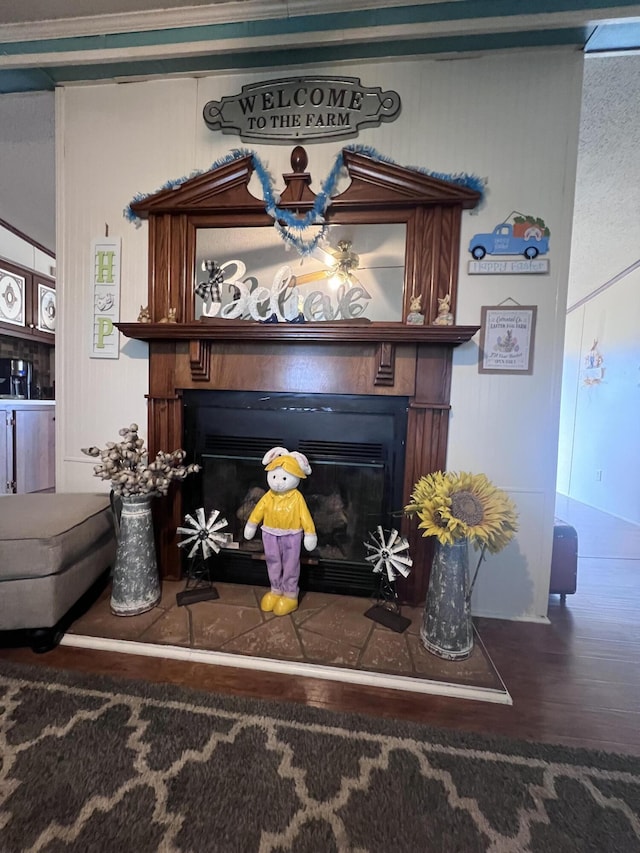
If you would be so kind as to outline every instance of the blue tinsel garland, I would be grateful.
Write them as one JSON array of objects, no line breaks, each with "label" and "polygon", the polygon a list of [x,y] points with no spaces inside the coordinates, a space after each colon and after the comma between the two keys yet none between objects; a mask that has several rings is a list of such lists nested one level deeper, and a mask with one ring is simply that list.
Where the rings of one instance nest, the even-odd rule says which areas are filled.
[{"label": "blue tinsel garland", "polygon": [[[309,255],[326,236],[325,213],[331,202],[332,196],[344,165],[342,150],[337,155],[333,165],[319,192],[316,196],[313,207],[302,217],[278,206],[279,199],[274,190],[274,182],[270,173],[255,152],[248,149],[234,149],[228,154],[214,162],[207,170],[195,170],[190,175],[168,181],[155,192],[176,188],[192,178],[213,170],[243,157],[251,156],[254,169],[262,188],[266,211],[274,220],[274,226],[287,246],[293,246],[300,255]],[[408,168],[434,178],[467,187],[483,195],[486,183],[484,179],[465,173],[444,174],[431,171],[421,167],[413,167]],[[354,144],[347,146],[345,150],[363,154],[379,161],[397,165],[392,159],[380,154],[370,146]],[[142,223],[132,209],[131,205],[156,193],[143,194],[139,192],[123,211],[124,218],[138,226]],[[304,240],[301,233],[313,225],[323,225],[320,230],[311,240]]]},{"label": "blue tinsel garland", "polygon": [[[450,174],[431,171],[423,167],[415,166],[408,166],[407,169],[418,172],[437,179],[462,186],[480,193],[481,197],[484,196],[484,192],[486,185],[486,179],[464,172]],[[353,144],[344,148],[355,153],[360,153],[382,162],[386,162],[392,165],[397,165],[396,161],[384,155],[379,154],[376,150],[369,146],[358,144]]]},{"label": "blue tinsel garland", "polygon": [[[321,186],[320,192],[316,195],[313,207],[302,217],[278,206],[274,193],[272,177],[255,153],[252,156],[254,168],[262,188],[266,211],[273,219],[277,231],[288,246],[293,246],[300,255],[309,255],[326,236],[326,227],[324,215],[329,204],[343,166],[342,152],[339,152],[329,174]],[[310,240],[303,239],[301,232],[316,224],[322,224],[320,231]]]},{"label": "blue tinsel garland", "polygon": [[248,155],[254,156],[252,151],[237,149],[217,160],[207,170],[194,170],[189,175],[174,179],[170,179],[152,193],[137,193],[123,211],[123,216],[137,227],[141,226],[141,220],[134,212],[131,205],[135,203],[143,200],[163,190],[170,189],[176,189],[187,181],[202,174],[209,171],[213,171],[221,166]]}]

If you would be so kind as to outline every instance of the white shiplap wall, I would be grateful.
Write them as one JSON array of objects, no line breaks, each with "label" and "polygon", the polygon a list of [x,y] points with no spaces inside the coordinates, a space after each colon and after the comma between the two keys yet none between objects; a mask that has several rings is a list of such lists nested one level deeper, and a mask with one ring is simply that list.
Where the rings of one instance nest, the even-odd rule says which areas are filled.
[{"label": "white shiplap wall", "polygon": [[[454,61],[425,59],[268,72],[60,89],[57,96],[58,204],[58,258],[62,283],[58,379],[59,442],[58,481],[60,490],[96,490],[89,461],[84,461],[79,448],[113,439],[119,427],[133,420],[146,426],[147,361],[145,345],[123,339],[119,361],[88,359],[90,327],[89,251],[92,238],[103,235],[106,222],[111,236],[122,235],[122,319],[132,321],[147,301],[147,224],[137,230],[122,218],[122,209],[138,191],[151,193],[166,181],[206,167],[240,143],[237,138],[210,133],[201,119],[206,101],[233,93],[251,81],[305,73],[345,73],[399,92],[404,106],[398,121],[363,131],[357,139],[405,166],[420,166],[446,173],[465,171],[488,177],[487,200],[479,211],[463,215],[458,323],[479,324],[481,307],[510,297],[523,304],[539,305],[533,376],[479,376],[476,340],[456,350],[453,376],[449,468],[484,471],[495,484],[509,490],[521,511],[521,530],[514,544],[483,566],[474,601],[475,612],[507,618],[538,619],[546,614],[554,498],[559,389],[582,64],[579,53],[547,50],[491,55]],[[473,232],[490,230],[514,208],[544,218],[552,230],[551,275],[540,277],[467,277],[467,243]],[[316,191],[332,163],[340,143],[307,145]],[[290,146],[254,146],[275,177],[289,170]]]}]

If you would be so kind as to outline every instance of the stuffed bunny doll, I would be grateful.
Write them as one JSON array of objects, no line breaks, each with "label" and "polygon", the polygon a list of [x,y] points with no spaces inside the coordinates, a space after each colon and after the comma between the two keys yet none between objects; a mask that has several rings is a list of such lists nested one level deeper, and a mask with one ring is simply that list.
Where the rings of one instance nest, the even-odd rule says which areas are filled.
[{"label": "stuffed bunny doll", "polygon": [[266,471],[269,490],[258,502],[251,513],[244,529],[244,539],[252,539],[258,527],[262,522],[262,539],[271,589],[261,598],[260,610],[282,616],[297,610],[298,605],[300,562],[301,543],[310,552],[317,546],[317,538],[313,521],[303,496],[297,489],[299,482],[312,472],[307,458],[300,452],[289,452],[286,448],[276,447],[267,452],[262,461]]}]

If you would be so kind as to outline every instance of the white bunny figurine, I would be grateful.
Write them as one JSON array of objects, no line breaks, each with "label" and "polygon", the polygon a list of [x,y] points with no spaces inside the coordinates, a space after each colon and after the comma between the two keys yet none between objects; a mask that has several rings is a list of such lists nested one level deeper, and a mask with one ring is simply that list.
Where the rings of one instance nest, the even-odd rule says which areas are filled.
[{"label": "white bunny figurine", "polygon": [[299,482],[312,472],[307,458],[301,453],[289,451],[281,447],[274,447],[266,453],[262,461],[266,471],[269,490],[258,502],[251,513],[244,529],[244,537],[248,540],[253,538],[258,526],[262,522],[262,539],[271,589],[261,598],[260,610],[282,616],[297,610],[298,605],[301,543],[310,552],[317,546],[317,538],[313,521],[303,496],[297,489]]}]

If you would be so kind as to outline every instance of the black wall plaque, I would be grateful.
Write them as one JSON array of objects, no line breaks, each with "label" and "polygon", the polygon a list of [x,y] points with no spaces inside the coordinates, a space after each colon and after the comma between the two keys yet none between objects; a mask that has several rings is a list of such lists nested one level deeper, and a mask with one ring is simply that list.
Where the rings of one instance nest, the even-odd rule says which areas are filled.
[{"label": "black wall plaque", "polygon": [[208,102],[203,109],[204,120],[209,129],[239,135],[243,140],[271,143],[307,141],[311,142],[355,136],[361,127],[377,126],[381,123],[395,120],[400,113],[401,103],[399,95],[392,90],[384,92],[380,87],[368,87],[361,85],[359,78],[310,76],[267,81],[244,86],[239,94]]}]

